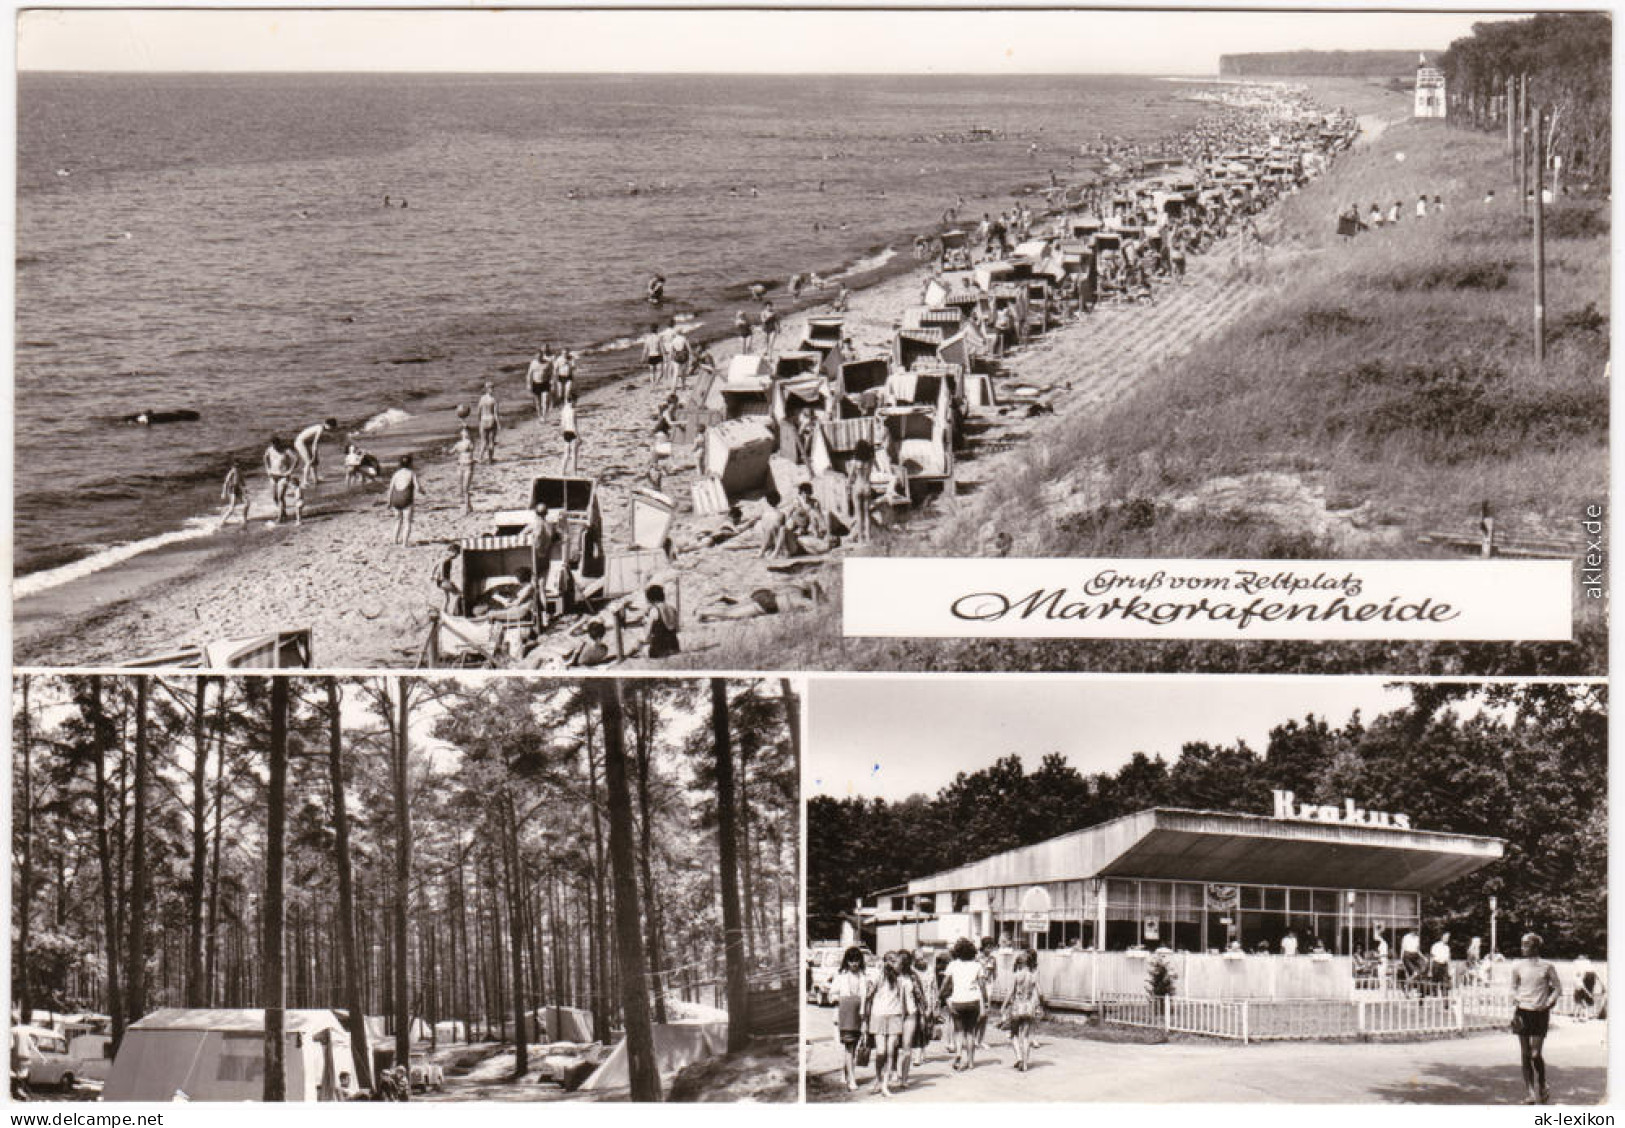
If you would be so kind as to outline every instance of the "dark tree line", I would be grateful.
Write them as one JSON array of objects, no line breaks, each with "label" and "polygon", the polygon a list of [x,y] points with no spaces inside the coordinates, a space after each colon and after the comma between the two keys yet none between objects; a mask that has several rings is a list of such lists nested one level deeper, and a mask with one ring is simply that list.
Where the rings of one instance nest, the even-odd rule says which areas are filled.
[{"label": "dark tree line", "polygon": [[744,987],[759,970],[791,968],[799,937],[797,805],[799,701],[784,682],[629,680],[564,681],[284,678],[21,677],[15,685],[12,996],[20,1008],[108,1013],[115,1035],[156,1007],[267,1007],[268,1049],[279,1006],[340,1008],[350,1014],[360,1082],[368,1086],[363,1013],[387,1017],[402,1061],[418,1019],[441,1037],[511,1042],[516,1074],[533,1065],[537,1007],[562,1004],[591,1010],[598,1038],[626,1028],[636,1098],[659,1099],[648,1026],[685,1001],[745,1014]]},{"label": "dark tree line", "polygon": [[[1368,721],[1357,715],[1336,728],[1314,715],[1276,725],[1262,754],[1243,744],[1186,743],[1172,761],[1139,753],[1115,772],[1081,773],[1060,753],[1049,753],[1031,773],[1013,753],[974,773],[962,773],[933,797],[917,795],[898,802],[817,796],[807,802],[809,934],[832,938],[858,898],[934,872],[1155,806],[1272,814],[1272,788],[1292,789],[1301,800],[1337,803],[1351,796],[1369,809],[1407,812],[1418,829],[1501,837],[1508,842],[1504,859],[1425,898],[1427,930],[1488,934],[1488,895],[1499,896],[1503,937],[1531,927],[1543,933],[1553,955],[1607,950],[1607,690],[1600,685],[1411,685],[1411,704]],[[1481,706],[1472,711],[1451,708],[1460,701]]]},{"label": "dark tree line", "polygon": [[1562,166],[1580,182],[1606,185],[1610,179],[1611,145],[1611,16],[1600,12],[1543,13],[1528,19],[1473,24],[1473,35],[1454,41],[1438,63],[1446,76],[1451,119],[1485,128],[1504,128],[1504,107],[1508,80],[1528,80],[1530,103],[1547,109],[1545,152],[1562,158]]},{"label": "dark tree line", "polygon": [[1326,51],[1303,50],[1295,51],[1232,54],[1220,55],[1220,77],[1369,77],[1408,76],[1414,74],[1420,52],[1413,50],[1376,50]]}]

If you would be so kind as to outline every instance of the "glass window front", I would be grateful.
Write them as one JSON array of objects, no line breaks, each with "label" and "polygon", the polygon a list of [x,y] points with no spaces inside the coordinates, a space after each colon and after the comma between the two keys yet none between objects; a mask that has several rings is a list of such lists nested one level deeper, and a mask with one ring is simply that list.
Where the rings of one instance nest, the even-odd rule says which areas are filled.
[{"label": "glass window front", "polygon": [[1235,943],[1245,950],[1279,952],[1288,931],[1294,935],[1300,955],[1318,948],[1340,956],[1375,947],[1379,932],[1395,952],[1401,935],[1420,925],[1420,899],[1416,893],[1146,880],[1111,878],[1098,881],[1056,882],[1044,885],[1050,897],[1047,932],[1027,933],[1021,903],[1026,887],[1003,887],[986,891],[997,935],[1013,944],[1031,943],[1041,950],[1096,945],[1100,900],[1104,899],[1104,949],[1169,947],[1181,951],[1222,952]]}]

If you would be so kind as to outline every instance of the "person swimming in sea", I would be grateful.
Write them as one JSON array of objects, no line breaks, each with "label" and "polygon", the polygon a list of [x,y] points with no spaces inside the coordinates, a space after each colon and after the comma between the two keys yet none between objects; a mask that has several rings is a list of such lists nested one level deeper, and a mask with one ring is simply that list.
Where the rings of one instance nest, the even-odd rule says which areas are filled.
[{"label": "person swimming in sea", "polygon": [[200,420],[199,413],[190,409],[160,410],[147,409],[138,413],[124,417],[124,422],[145,426],[179,422],[191,422]]},{"label": "person swimming in sea", "polygon": [[665,277],[657,272],[648,282],[646,288],[646,298],[649,304],[656,306],[662,305],[665,298]]}]

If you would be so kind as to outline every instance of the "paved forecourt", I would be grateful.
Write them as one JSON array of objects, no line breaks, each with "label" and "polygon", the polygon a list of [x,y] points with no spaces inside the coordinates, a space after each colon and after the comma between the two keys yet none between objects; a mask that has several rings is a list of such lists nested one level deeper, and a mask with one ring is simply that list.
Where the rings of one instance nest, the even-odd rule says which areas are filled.
[{"label": "paved forecourt", "polygon": [[[1514,1104],[1524,1100],[1516,1039],[1509,1033],[1493,1032],[1421,1042],[1355,1043],[1282,1042],[1250,1045],[1201,1041],[1141,1044],[1041,1035],[1027,1074],[1013,1069],[1013,1051],[1002,1031],[989,1029],[990,1048],[978,1052],[975,1070],[956,1075],[941,1040],[932,1043],[924,1066],[913,1069],[909,1086],[891,1101],[959,1102],[963,1101],[1234,1102]],[[1607,1022],[1554,1019],[1546,1050],[1554,1104],[1599,1104],[1607,1098]],[[839,1089],[841,1060],[830,1008],[804,1007],[803,1031],[808,1047],[809,1098],[815,1100]],[[873,1067],[860,1069],[858,1100],[883,1100],[869,1094]]]}]

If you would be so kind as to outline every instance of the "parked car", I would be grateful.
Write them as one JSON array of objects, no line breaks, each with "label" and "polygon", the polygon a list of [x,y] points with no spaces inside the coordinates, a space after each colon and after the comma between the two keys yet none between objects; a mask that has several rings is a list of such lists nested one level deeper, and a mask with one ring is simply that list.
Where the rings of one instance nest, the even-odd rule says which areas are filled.
[{"label": "parked car", "polygon": [[426,1056],[414,1054],[410,1060],[410,1084],[413,1091],[421,1092],[431,1090],[438,1092],[445,1089],[444,1073],[442,1066],[429,1060]]},{"label": "parked car", "polygon": [[[807,964],[806,1000],[821,1006],[831,1006],[835,1002],[831,989],[846,947],[833,945],[814,948],[809,952]],[[872,972],[879,967],[873,954],[864,949],[866,972]]]},{"label": "parked car", "polygon": [[68,1044],[64,1035],[42,1027],[18,1026],[12,1028],[11,1041],[12,1071],[26,1080],[30,1086],[71,1089],[80,1075],[76,1060],[68,1053]]}]

